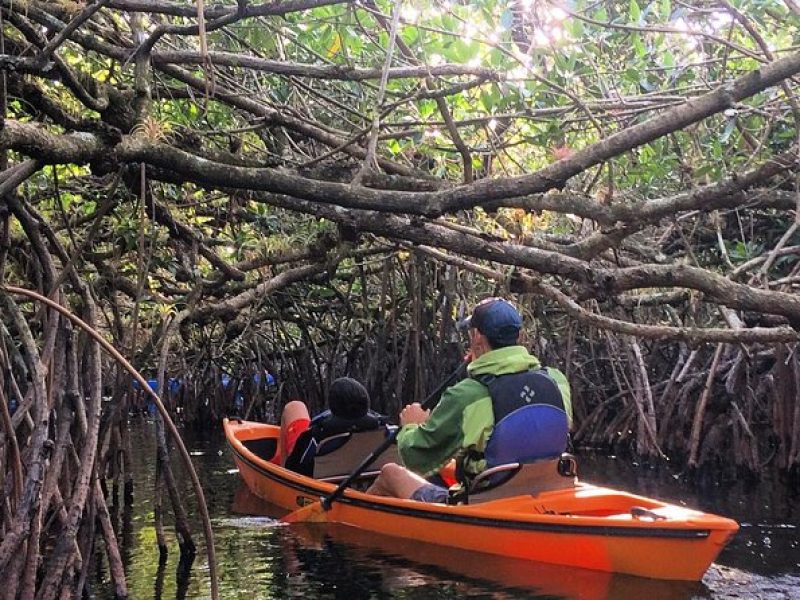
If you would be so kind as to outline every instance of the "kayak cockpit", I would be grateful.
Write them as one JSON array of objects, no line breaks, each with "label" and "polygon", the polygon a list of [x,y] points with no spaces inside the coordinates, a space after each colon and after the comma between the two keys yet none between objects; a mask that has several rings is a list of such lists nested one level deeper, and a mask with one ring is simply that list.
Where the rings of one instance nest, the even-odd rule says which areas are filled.
[{"label": "kayak cockpit", "polygon": [[249,451],[257,457],[265,461],[271,461],[277,452],[278,442],[277,438],[269,437],[267,438],[245,440],[241,440],[242,445]]},{"label": "kayak cockpit", "polygon": [[710,515],[695,510],[626,492],[597,486],[590,484],[576,482],[574,486],[535,493],[522,493],[511,497],[499,498],[486,504],[486,508],[509,515],[537,515],[570,518],[580,520],[608,521],[647,524],[656,524],[700,522]]},{"label": "kayak cockpit", "polygon": [[[340,433],[324,438],[317,443],[313,467],[313,479],[322,482],[337,483],[347,477],[371,451],[383,441],[390,432],[386,426],[374,430]],[[234,438],[248,451],[263,461],[272,463],[278,451],[279,427],[261,424],[233,421],[237,426]],[[364,472],[357,480],[363,484],[375,478],[384,464],[399,461],[396,446],[391,446],[374,460],[369,470]]]}]

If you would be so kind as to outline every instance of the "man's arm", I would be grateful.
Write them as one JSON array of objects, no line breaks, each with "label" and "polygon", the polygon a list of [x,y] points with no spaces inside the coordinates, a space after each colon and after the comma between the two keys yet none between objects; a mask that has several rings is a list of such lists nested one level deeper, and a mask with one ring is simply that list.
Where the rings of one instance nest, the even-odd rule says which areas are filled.
[{"label": "man's arm", "polygon": [[405,409],[407,420],[398,435],[398,450],[402,461],[407,468],[424,476],[434,473],[451,458],[456,455],[463,445],[463,436],[462,425],[464,408],[473,394],[468,386],[481,385],[468,379],[446,389],[439,403],[426,419],[420,422],[414,422],[421,416],[422,407],[411,405]]}]

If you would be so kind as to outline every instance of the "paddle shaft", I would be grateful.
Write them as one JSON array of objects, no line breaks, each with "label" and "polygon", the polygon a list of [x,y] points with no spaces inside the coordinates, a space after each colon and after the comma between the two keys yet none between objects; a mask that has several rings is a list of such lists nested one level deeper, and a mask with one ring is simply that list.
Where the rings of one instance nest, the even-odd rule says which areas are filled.
[{"label": "paddle shaft", "polygon": [[[333,502],[337,499],[352,482],[356,479],[386,450],[394,443],[400,431],[400,427],[397,427],[385,438],[383,442],[364,459],[351,473],[347,478],[340,483],[334,491],[321,499],[321,504],[324,509],[328,510]],[[461,363],[457,369],[453,372],[425,399],[421,405],[423,409],[429,409],[434,407],[438,402],[440,396],[444,389],[449,386],[466,367],[468,363],[466,361]]]}]

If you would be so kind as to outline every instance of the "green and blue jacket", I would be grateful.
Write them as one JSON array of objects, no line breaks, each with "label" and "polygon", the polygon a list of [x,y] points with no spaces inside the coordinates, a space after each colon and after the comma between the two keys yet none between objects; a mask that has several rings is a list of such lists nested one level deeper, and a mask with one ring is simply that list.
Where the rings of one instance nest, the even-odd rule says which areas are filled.
[{"label": "green and blue jacket", "polygon": [[[407,468],[426,477],[434,474],[453,457],[457,458],[464,475],[469,478],[481,472],[487,466],[483,454],[494,427],[494,413],[488,387],[477,380],[483,376],[499,376],[541,368],[539,361],[522,346],[511,346],[493,350],[484,354],[469,364],[468,371],[469,377],[446,390],[428,419],[423,424],[410,424],[403,427],[397,437],[399,455]],[[572,422],[572,411],[569,385],[563,373],[553,368],[547,368],[548,375],[558,384],[570,427]]]}]

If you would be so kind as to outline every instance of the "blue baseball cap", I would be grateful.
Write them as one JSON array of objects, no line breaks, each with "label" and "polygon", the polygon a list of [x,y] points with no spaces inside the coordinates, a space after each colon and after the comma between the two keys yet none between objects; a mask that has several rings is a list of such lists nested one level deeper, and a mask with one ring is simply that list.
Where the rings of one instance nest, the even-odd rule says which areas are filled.
[{"label": "blue baseball cap", "polygon": [[481,301],[473,310],[472,315],[463,320],[459,324],[459,329],[465,330],[470,327],[476,329],[486,337],[493,348],[517,345],[520,330],[522,326],[522,318],[514,306],[502,298],[493,297]]}]

